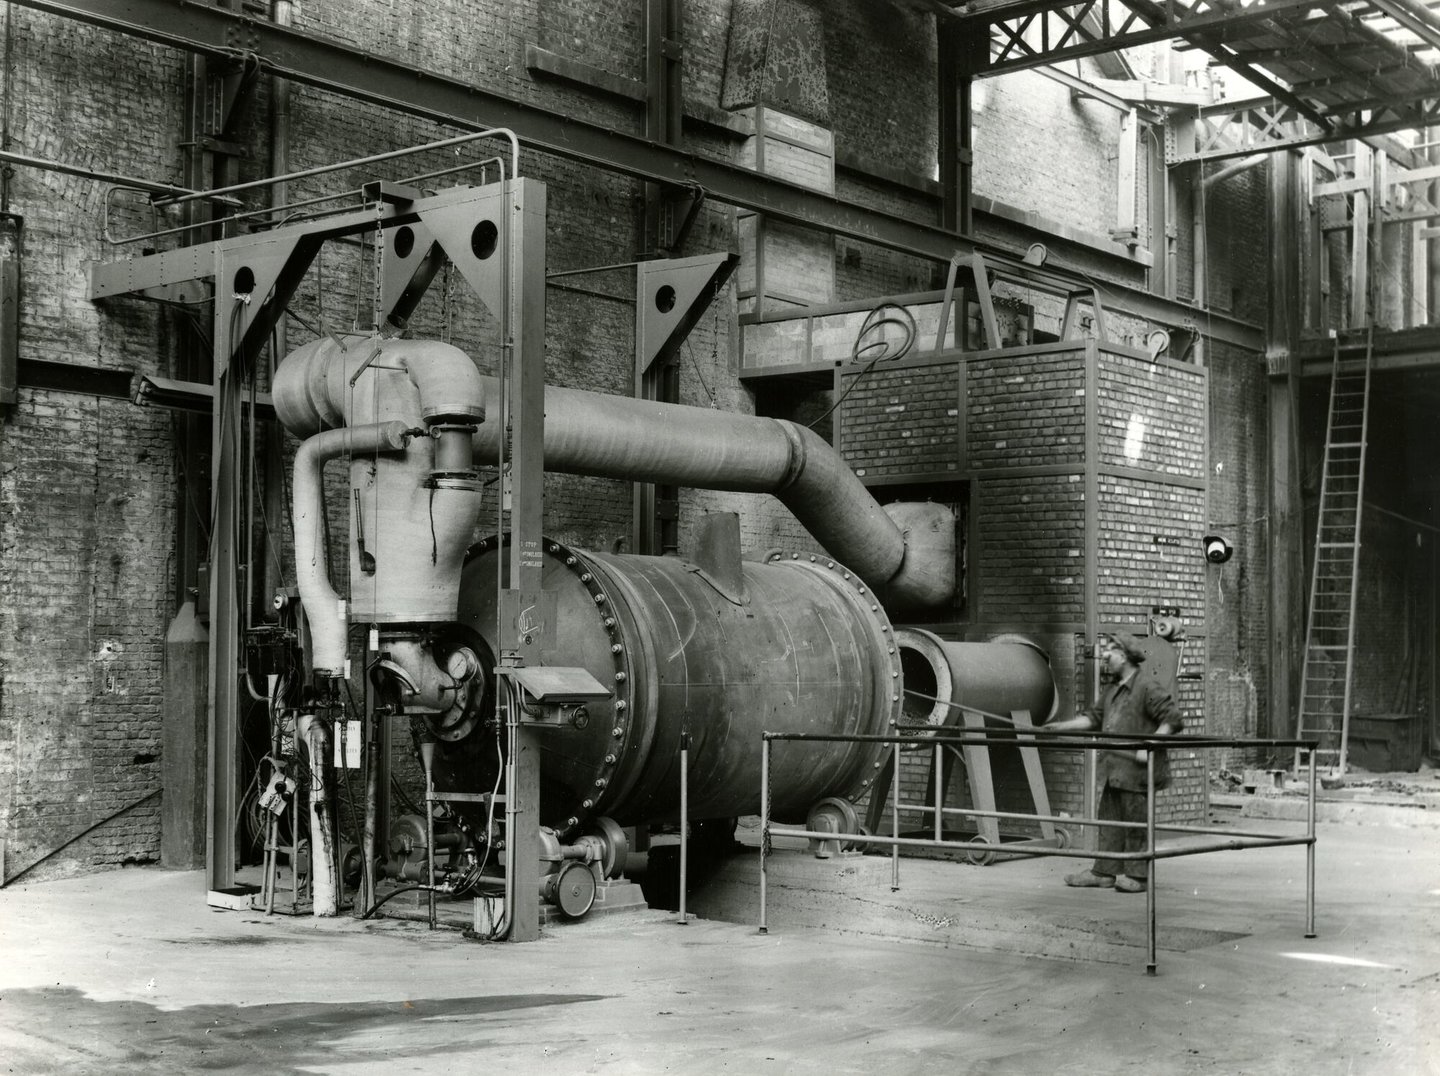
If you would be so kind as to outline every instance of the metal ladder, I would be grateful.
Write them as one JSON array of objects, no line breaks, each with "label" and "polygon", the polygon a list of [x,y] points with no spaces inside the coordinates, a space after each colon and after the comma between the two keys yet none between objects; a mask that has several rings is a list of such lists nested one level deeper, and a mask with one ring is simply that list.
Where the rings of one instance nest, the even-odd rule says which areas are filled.
[{"label": "metal ladder", "polygon": [[[1343,344],[1335,338],[1331,389],[1323,463],[1302,675],[1297,738],[1318,740],[1317,761],[1330,758],[1336,773],[1345,774],[1348,748],[1348,728],[1353,681],[1355,620],[1368,422],[1368,408],[1373,352],[1373,326],[1362,343]],[[1353,355],[1363,352],[1363,368],[1342,370],[1342,355]],[[1295,753],[1297,770],[1303,763],[1304,748]]]}]

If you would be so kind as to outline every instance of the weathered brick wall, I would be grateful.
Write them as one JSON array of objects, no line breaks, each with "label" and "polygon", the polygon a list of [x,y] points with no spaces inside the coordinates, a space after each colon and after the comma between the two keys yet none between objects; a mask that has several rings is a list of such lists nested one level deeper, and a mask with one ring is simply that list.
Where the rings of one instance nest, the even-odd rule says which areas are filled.
[{"label": "weathered brick wall", "polygon": [[126,402],[28,390],[4,434],[4,463],[0,465],[0,515],[4,524],[4,561],[0,568],[0,643],[4,677],[0,729],[0,831],[9,839],[8,870],[12,875],[96,823],[104,823],[86,841],[69,849],[68,857],[109,864],[152,860],[158,852],[158,802],[151,796],[160,786],[160,702],[164,632],[170,611],[166,554],[172,510],[168,415],[137,411]]},{"label": "weathered brick wall", "polygon": [[1037,465],[1082,465],[1085,458],[1085,371],[1083,350],[1031,355],[1007,355],[968,361],[965,368],[969,405],[967,427],[969,468],[978,471]]},{"label": "weathered brick wall", "polygon": [[936,478],[957,473],[959,468],[958,420],[958,363],[948,362],[877,367],[861,377],[862,366],[841,372],[841,392],[849,390],[840,411],[836,440],[847,462],[862,478],[874,478],[923,472]]},{"label": "weathered brick wall", "polygon": [[975,621],[1016,625],[1082,622],[1085,614],[1084,590],[1085,568],[1083,553],[1085,534],[1084,481],[1080,474],[990,478],[972,483],[971,509],[978,546],[971,558],[975,573],[970,584]]},{"label": "weathered brick wall", "polygon": [[[976,192],[1019,207],[1039,209],[1058,223],[1105,236],[1116,225],[1119,113],[1104,104],[1075,96],[1068,87],[1033,72],[1019,72],[986,80],[979,91],[982,105],[976,112],[974,139],[975,163],[973,185]],[[1083,67],[1092,69],[1093,61],[1081,61]]]},{"label": "weathered brick wall", "polygon": [[[1271,727],[1268,701],[1271,634],[1268,590],[1270,582],[1268,504],[1267,386],[1263,357],[1233,348],[1212,344],[1207,361],[1209,432],[1207,487],[1209,496],[1205,533],[1217,533],[1231,543],[1235,553],[1227,564],[1204,566],[1207,629],[1205,680],[1204,709],[1211,733],[1232,738],[1293,735],[1293,715],[1284,715],[1278,727]],[[1275,761],[1236,756],[1229,765]]]},{"label": "weathered brick wall", "polygon": [[[26,877],[38,878],[81,862],[108,864],[151,861],[158,856],[160,704],[164,630],[168,619],[175,472],[168,415],[89,395],[21,388],[16,406],[0,419],[0,841],[6,842],[6,877],[30,867],[92,827],[94,832],[54,855]],[[173,141],[180,102],[180,64],[166,51],[16,8],[9,20],[15,87],[10,116],[13,151],[163,181],[177,180]],[[22,359],[166,373],[167,326],[152,310],[102,311],[86,299],[85,262],[111,256],[103,238],[105,189],[93,180],[19,168],[9,178],[10,210],[24,217],[20,334]],[[144,200],[121,197],[111,226],[125,235],[149,219],[132,209]]]}]

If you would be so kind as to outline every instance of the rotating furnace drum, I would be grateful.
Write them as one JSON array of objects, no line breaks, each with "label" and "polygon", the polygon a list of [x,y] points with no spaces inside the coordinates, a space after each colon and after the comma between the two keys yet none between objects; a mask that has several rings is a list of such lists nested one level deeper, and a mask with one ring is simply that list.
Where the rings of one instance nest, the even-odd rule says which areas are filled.
[{"label": "rotating furnace drum", "polygon": [[[675,819],[679,809],[681,736],[689,736],[689,809],[692,819],[722,818],[759,813],[762,732],[878,734],[889,732],[902,711],[900,660],[891,624],[877,598],[854,574],[832,560],[808,554],[773,554],[764,562],[741,562],[730,585],[686,559],[582,552],[545,540],[542,587],[555,595],[554,623],[541,626],[540,650],[546,665],[583,667],[613,691],[610,700],[588,704],[559,726],[541,732],[541,823],[569,833],[600,814],[626,825]],[[884,744],[800,741],[773,745],[770,775],[771,813],[777,820],[802,822],[810,808],[828,796],[859,798],[869,789],[886,751]],[[503,542],[488,538],[473,547],[464,569],[458,618],[467,644],[489,658],[513,643],[497,638],[497,558],[508,555]],[[446,744],[444,730],[436,765],[445,786],[491,788],[500,758],[492,715],[477,713],[455,727],[466,731]]]}]

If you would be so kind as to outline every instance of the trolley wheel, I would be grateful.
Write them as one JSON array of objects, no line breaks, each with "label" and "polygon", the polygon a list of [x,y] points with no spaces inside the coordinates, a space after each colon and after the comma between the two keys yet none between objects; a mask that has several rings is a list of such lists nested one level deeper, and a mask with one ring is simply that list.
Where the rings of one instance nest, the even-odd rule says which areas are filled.
[{"label": "trolley wheel", "polygon": [[1072,836],[1069,830],[1063,827],[1057,827],[1055,830],[1056,848],[1061,849],[1068,849],[1072,843]]},{"label": "trolley wheel", "polygon": [[[991,849],[968,849],[966,854],[968,862],[977,866],[987,866],[994,862],[995,854]],[[971,844],[980,844],[987,843],[983,835],[977,835],[969,840]]]},{"label": "trolley wheel", "polygon": [[[858,833],[859,821],[853,805],[847,800],[837,797],[828,797],[817,802],[810,810],[807,816],[806,828],[812,831],[830,833]],[[845,850],[841,841],[832,841],[811,837],[810,841],[811,851],[819,858],[829,858],[833,851],[837,852]]]},{"label": "trolley wheel", "polygon": [[[868,850],[870,843],[866,840],[853,840],[845,843],[842,847],[842,851],[855,852],[862,852]],[[855,832],[867,838],[871,835],[869,828],[862,823],[857,825]]]},{"label": "trolley wheel", "polygon": [[593,820],[587,828],[586,833],[600,838],[604,847],[604,856],[599,862],[602,878],[618,878],[623,873],[629,849],[628,840],[622,827],[609,816],[599,816]]},{"label": "trolley wheel", "polygon": [[587,865],[575,860],[569,860],[562,865],[551,887],[550,898],[565,917],[578,920],[590,911],[596,899],[597,885],[593,871]]}]

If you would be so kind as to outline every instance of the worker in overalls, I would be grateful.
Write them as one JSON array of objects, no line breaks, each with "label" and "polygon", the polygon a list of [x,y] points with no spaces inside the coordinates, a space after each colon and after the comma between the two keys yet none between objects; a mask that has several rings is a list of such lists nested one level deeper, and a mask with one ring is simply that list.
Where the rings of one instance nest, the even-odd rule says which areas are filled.
[{"label": "worker in overalls", "polygon": [[[1100,750],[1095,775],[1100,794],[1097,816],[1098,820],[1137,823],[1142,827],[1099,827],[1098,855],[1090,869],[1065,876],[1068,886],[1113,888],[1128,893],[1144,892],[1148,883],[1148,861],[1106,858],[1106,853],[1145,851],[1146,845],[1147,797],[1147,750]],[[1154,679],[1138,675],[1147,654],[1136,637],[1122,631],[1100,636],[1099,655],[1104,672],[1112,678],[1097,704],[1076,717],[1042,726],[1051,731],[1096,730],[1113,737],[1174,735],[1183,728],[1183,717],[1170,692]],[[1170,778],[1165,752],[1159,752],[1155,769],[1155,789],[1165,788]]]}]

